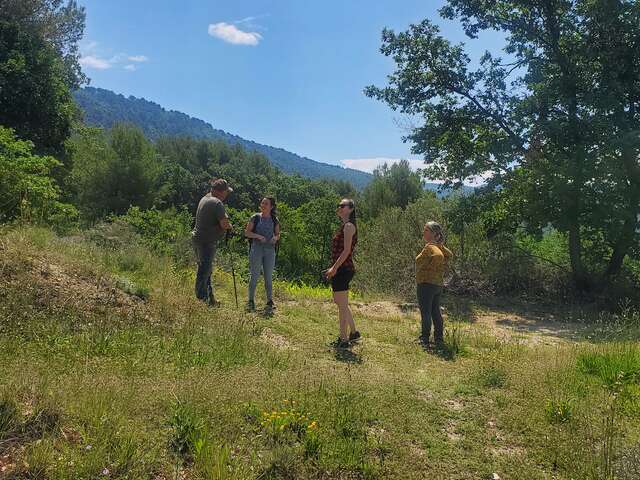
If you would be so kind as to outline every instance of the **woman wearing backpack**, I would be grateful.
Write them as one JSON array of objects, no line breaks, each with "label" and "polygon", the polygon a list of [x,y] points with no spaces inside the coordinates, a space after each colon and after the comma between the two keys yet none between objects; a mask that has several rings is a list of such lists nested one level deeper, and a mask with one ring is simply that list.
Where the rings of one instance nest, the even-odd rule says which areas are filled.
[{"label": "woman wearing backpack", "polygon": [[357,331],[349,305],[349,285],[355,273],[352,255],[357,242],[356,215],[354,202],[350,199],[344,199],[337,205],[337,214],[342,222],[341,228],[337,231],[332,240],[332,266],[327,270],[325,275],[331,282],[334,301],[338,307],[339,319],[339,329],[340,335],[337,341],[337,348],[347,348],[350,342],[360,339],[360,333]]},{"label": "woman wearing backpack", "polygon": [[261,273],[263,272],[267,301],[267,309],[275,309],[272,293],[272,277],[276,259],[276,245],[280,238],[280,227],[276,210],[276,200],[272,197],[264,197],[260,204],[260,212],[253,215],[247,224],[245,230],[245,235],[251,242],[249,256],[250,270],[249,295],[247,307],[250,311],[255,309],[255,294],[257,283]]},{"label": "woman wearing backpack", "polygon": [[453,254],[444,244],[445,240],[444,231],[440,224],[430,221],[425,224],[423,231],[423,238],[425,242],[425,246],[416,258],[416,271],[417,297],[421,315],[421,330],[420,341],[425,347],[429,346],[432,322],[434,333],[434,340],[437,348],[442,347],[444,329],[443,320],[440,308],[440,301],[443,289],[443,274],[446,267]]}]

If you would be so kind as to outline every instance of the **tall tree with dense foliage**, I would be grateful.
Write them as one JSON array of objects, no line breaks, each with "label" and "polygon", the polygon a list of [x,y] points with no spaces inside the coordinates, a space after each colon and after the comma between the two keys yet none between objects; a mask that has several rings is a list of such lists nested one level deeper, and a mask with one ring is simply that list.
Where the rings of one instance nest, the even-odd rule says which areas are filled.
[{"label": "tall tree with dense foliage", "polygon": [[56,215],[63,215],[74,219],[77,213],[73,207],[59,202],[60,190],[55,181],[51,176],[52,170],[61,164],[55,158],[48,156],[38,156],[33,153],[33,143],[16,138],[15,133],[10,129],[0,126],[0,222],[6,222],[18,219],[35,222],[47,221]]},{"label": "tall tree with dense foliage", "polygon": [[427,20],[400,34],[384,29],[382,53],[393,58],[397,66],[386,88],[368,87],[366,93],[405,113],[424,119],[405,139],[413,143],[413,152],[425,156],[430,176],[453,183],[461,178],[493,172],[494,217],[512,229],[524,223],[529,229],[539,231],[550,224],[568,235],[571,266],[576,287],[586,291],[618,274],[629,251],[639,243],[640,192],[640,3],[627,1],[553,0],[450,0],[440,13],[446,18],[460,20],[468,36],[473,39],[483,30],[497,30],[505,33],[505,59],[486,53],[475,71],[462,44],[454,45],[440,35],[438,27]]},{"label": "tall tree with dense foliage", "polygon": [[410,203],[418,198],[422,191],[422,182],[419,174],[411,170],[409,163],[405,159],[388,167],[386,163],[374,170],[374,177],[372,181],[364,190],[362,196],[365,205],[365,209],[368,215],[374,217],[386,208],[398,207],[404,208]]},{"label": "tall tree with dense foliage", "polygon": [[64,142],[70,133],[71,123],[77,112],[71,92],[87,81],[79,66],[78,42],[82,38],[85,22],[84,8],[77,5],[74,0],[0,0],[0,123],[15,130],[19,137],[33,141],[38,152],[51,153],[60,153]]},{"label": "tall tree with dense foliage", "polygon": [[74,189],[76,202],[84,218],[91,221],[99,219],[109,214],[124,214],[132,205],[145,209],[151,207],[157,195],[156,188],[160,174],[161,163],[157,160],[154,147],[137,128],[125,125],[116,125],[108,134],[100,129],[90,128],[81,129],[68,141],[68,150],[73,163],[70,182]]}]

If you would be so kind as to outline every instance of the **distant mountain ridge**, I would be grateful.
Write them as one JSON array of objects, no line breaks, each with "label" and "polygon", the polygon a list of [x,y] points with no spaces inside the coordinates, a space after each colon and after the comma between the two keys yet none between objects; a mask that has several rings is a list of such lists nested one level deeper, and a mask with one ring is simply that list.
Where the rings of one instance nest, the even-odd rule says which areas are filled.
[{"label": "distant mountain ridge", "polygon": [[105,89],[90,87],[86,87],[74,92],[75,99],[84,113],[85,123],[110,129],[115,123],[126,122],[134,124],[141,128],[147,137],[154,140],[162,136],[186,136],[224,141],[233,144],[239,144],[249,150],[255,150],[263,154],[277,167],[284,172],[298,174],[305,177],[317,179],[324,178],[347,181],[359,189],[363,188],[374,178],[371,174],[353,169],[318,162],[283,149],[261,144],[215,128],[208,123],[180,112],[165,109],[161,106],[145,99],[131,96],[127,97]]}]

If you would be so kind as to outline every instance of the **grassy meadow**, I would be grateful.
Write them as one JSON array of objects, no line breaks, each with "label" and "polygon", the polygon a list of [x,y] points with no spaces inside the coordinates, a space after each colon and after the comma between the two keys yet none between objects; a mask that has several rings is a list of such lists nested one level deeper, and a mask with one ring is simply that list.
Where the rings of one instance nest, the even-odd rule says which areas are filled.
[{"label": "grassy meadow", "polygon": [[[505,300],[493,302],[446,297],[446,349],[441,352],[423,351],[417,343],[419,321],[415,308],[386,299],[355,295],[353,315],[364,339],[347,351],[335,350],[331,344],[337,335],[336,313],[327,290],[277,283],[274,316],[236,310],[230,274],[217,270],[214,283],[224,306],[212,310],[193,299],[193,269],[184,269],[136,244],[92,240],[86,235],[58,237],[47,229],[12,227],[0,232],[0,478],[17,479],[424,479],[640,479],[640,353],[637,314],[604,315],[577,308],[529,305]],[[241,307],[246,295],[245,284],[239,287]]]}]

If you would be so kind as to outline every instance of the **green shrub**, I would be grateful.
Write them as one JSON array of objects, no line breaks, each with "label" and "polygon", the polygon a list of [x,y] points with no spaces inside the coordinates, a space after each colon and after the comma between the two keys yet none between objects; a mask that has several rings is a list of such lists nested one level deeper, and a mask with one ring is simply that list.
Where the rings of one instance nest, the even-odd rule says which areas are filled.
[{"label": "green shrub", "polygon": [[115,218],[109,222],[98,223],[90,229],[84,231],[83,235],[86,239],[99,246],[109,250],[117,250],[140,242],[141,238],[136,232],[134,228],[129,224],[118,218]]},{"label": "green shrub", "polygon": [[300,409],[295,401],[291,401],[285,400],[284,405],[280,408],[270,411],[266,411],[261,414],[261,419],[260,424],[263,430],[276,442],[286,441],[287,438],[291,436],[298,440],[304,440],[309,435],[314,436],[317,432],[318,426],[318,422],[305,413]]},{"label": "green shrub", "polygon": [[562,399],[560,400],[548,400],[545,406],[545,415],[550,424],[563,424],[569,422],[573,416],[574,406],[571,400]]},{"label": "green shrub", "polygon": [[20,478],[38,479],[37,480],[50,478],[49,473],[56,460],[56,452],[51,442],[47,441],[36,442],[29,445],[25,452],[24,459],[24,463],[20,473],[25,476]]},{"label": "green shrub", "polygon": [[441,352],[444,356],[446,358],[450,360],[455,360],[457,357],[466,353],[465,339],[465,335],[462,329],[456,324],[454,324],[445,329],[443,341],[441,348]]},{"label": "green shrub", "polygon": [[5,397],[0,399],[0,440],[10,433],[18,426],[19,422],[18,412],[16,403],[10,399]]},{"label": "green shrub", "polygon": [[359,223],[359,241],[355,256],[358,272],[354,279],[354,284],[360,290],[399,296],[408,299],[415,299],[415,257],[423,247],[422,233],[424,225],[428,220],[442,221],[442,203],[432,194],[426,194],[415,202],[408,205],[406,209],[390,208],[382,211],[379,216],[364,223]]},{"label": "green shrub", "polygon": [[632,344],[627,344],[613,349],[586,352],[579,355],[577,361],[579,370],[584,373],[598,377],[603,384],[609,388],[615,389],[617,385],[623,385],[640,382],[640,348]]},{"label": "green shrub", "polygon": [[191,227],[193,220],[190,213],[186,210],[170,209],[163,211],[153,209],[147,210],[142,210],[138,207],[131,207],[125,214],[119,217],[114,217],[113,220],[121,221],[131,226],[142,239],[144,243],[157,253],[170,256],[179,261],[184,263],[184,244],[188,243],[190,253]]},{"label": "green shrub", "polygon": [[170,441],[170,446],[174,452],[184,457],[188,457],[192,456],[201,449],[204,444],[206,435],[205,423],[193,406],[187,403],[178,401],[173,405],[171,417],[169,423],[172,430]]},{"label": "green shrub", "polygon": [[203,438],[194,452],[194,469],[196,476],[195,478],[206,480],[214,479],[217,480],[224,480],[243,479],[247,477],[232,464],[231,451],[229,447],[225,445],[216,445],[208,438]]},{"label": "green shrub", "polygon": [[479,372],[479,379],[482,386],[489,388],[501,388],[506,385],[507,379],[507,372],[505,368],[491,361],[481,366]]},{"label": "green shrub", "polygon": [[67,141],[67,151],[73,165],[69,182],[75,193],[75,202],[82,214],[83,219],[90,222],[102,219],[111,214],[123,214],[132,206],[147,208],[151,207],[156,193],[155,186],[160,173],[160,164],[157,160],[154,147],[139,128],[131,125],[117,124],[109,131],[86,127],[81,128]]},{"label": "green shrub", "polygon": [[133,282],[129,279],[122,276],[116,277],[116,287],[126,293],[130,295],[136,296],[144,300],[148,299],[149,295],[149,289],[145,287],[139,285]]},{"label": "green shrub", "polygon": [[0,126],[0,223],[12,221],[17,219],[34,223],[48,223],[58,227],[62,230],[73,227],[77,218],[77,210],[71,205],[59,202],[61,191],[52,176],[54,170],[62,165],[58,160],[49,156],[38,156],[33,154],[34,144],[28,141],[19,140],[11,129]]}]

